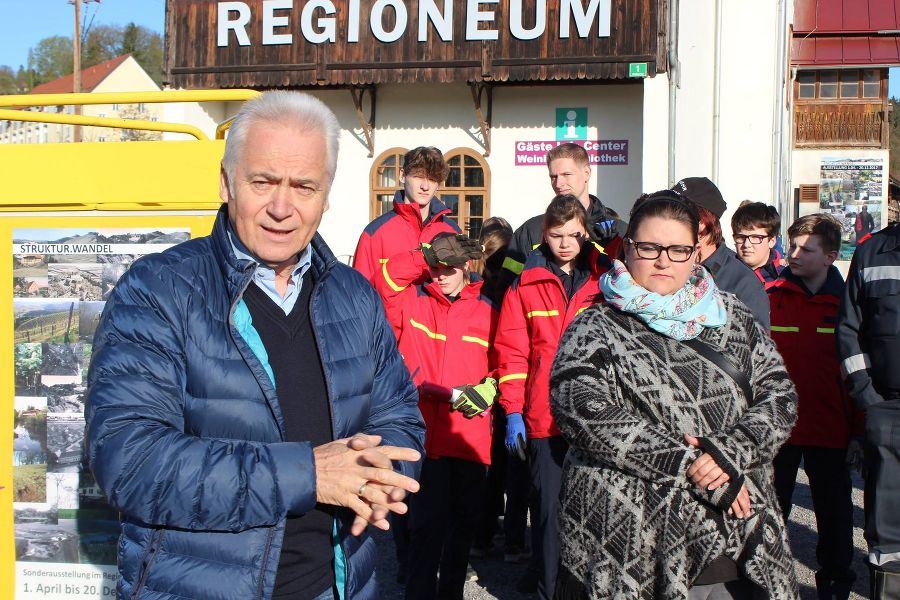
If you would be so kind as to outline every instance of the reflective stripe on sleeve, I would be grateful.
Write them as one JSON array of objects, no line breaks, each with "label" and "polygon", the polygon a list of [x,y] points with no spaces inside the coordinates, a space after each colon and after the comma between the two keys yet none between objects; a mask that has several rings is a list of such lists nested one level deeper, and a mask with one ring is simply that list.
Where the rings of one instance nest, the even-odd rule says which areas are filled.
[{"label": "reflective stripe on sleeve", "polygon": [[559,315],[559,311],[555,309],[546,311],[542,310],[529,311],[525,316],[530,319],[536,317],[550,317]]},{"label": "reflective stripe on sleeve", "polygon": [[793,326],[779,326],[773,325],[769,328],[774,332],[799,332],[799,327]]},{"label": "reflective stripe on sleeve", "polygon": [[413,327],[422,331],[431,338],[437,340],[446,341],[446,335],[434,332],[433,332],[426,326],[410,318],[410,323]]},{"label": "reflective stripe on sleeve", "polygon": [[504,260],[501,267],[518,275],[524,270],[524,264],[508,256],[504,258]]},{"label": "reflective stripe on sleeve", "polygon": [[871,365],[868,355],[864,353],[862,353],[846,358],[841,364],[841,370],[844,378],[856,372],[864,370],[870,367]]},{"label": "reflective stripe on sleeve", "polygon": [[861,270],[861,277],[864,282],[870,282],[878,280],[895,279],[900,279],[900,266],[893,265],[895,266],[882,266],[866,267]]},{"label": "reflective stripe on sleeve", "polygon": [[474,336],[462,335],[462,341],[476,343],[481,345],[488,349],[489,343],[485,340]]},{"label": "reflective stripe on sleeve", "polygon": [[816,329],[816,333],[832,334],[836,333],[835,332],[835,328],[831,327],[820,327]]},{"label": "reflective stripe on sleeve", "polygon": [[501,384],[507,381],[522,379],[527,379],[527,373],[513,373],[500,377],[499,382]]},{"label": "reflective stripe on sleeve", "polygon": [[405,286],[398,286],[391,278],[388,273],[387,267],[388,259],[383,259],[382,268],[382,273],[384,278],[386,282],[393,291],[398,292],[402,292],[405,288]]}]

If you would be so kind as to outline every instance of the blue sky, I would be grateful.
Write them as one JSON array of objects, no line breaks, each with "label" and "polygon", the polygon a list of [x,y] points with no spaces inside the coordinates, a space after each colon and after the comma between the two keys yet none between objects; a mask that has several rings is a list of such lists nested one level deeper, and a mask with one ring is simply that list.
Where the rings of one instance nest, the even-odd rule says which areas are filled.
[{"label": "blue sky", "polygon": [[[27,63],[28,50],[37,44],[41,39],[55,35],[73,36],[74,30],[74,5],[65,0],[0,0],[0,65],[7,65],[15,69]],[[82,14],[94,15],[94,24],[123,25],[132,22],[162,34],[164,30],[165,0],[103,0],[99,3],[82,1]]]},{"label": "blue sky", "polygon": [[889,71],[889,97],[896,98],[900,99],[900,68],[891,68]]}]

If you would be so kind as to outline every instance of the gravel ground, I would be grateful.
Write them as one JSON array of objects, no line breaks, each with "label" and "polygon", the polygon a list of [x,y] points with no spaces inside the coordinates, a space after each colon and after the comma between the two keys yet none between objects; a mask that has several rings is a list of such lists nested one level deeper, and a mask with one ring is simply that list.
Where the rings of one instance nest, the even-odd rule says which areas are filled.
[{"label": "gravel ground", "polygon": [[[815,558],[816,526],[806,474],[801,469],[794,497],[795,505],[791,515],[789,533],[799,581],[802,600],[816,600],[814,572],[817,568]],[[482,559],[472,559],[471,565],[477,574],[477,581],[470,581],[466,584],[465,595],[466,600],[484,600],[493,599],[510,600],[529,599],[537,596],[516,592],[516,583],[525,570],[525,564],[509,564],[504,562],[499,551]],[[853,484],[854,520],[854,540],[856,551],[854,566],[858,576],[851,599],[861,600],[867,597],[868,575],[865,565],[865,544],[862,531],[863,518],[862,481],[854,472]],[[396,566],[393,542],[390,535],[378,532],[374,535],[379,548],[379,563],[378,568],[381,598],[385,600],[399,600],[403,598],[403,588],[396,583]]]}]

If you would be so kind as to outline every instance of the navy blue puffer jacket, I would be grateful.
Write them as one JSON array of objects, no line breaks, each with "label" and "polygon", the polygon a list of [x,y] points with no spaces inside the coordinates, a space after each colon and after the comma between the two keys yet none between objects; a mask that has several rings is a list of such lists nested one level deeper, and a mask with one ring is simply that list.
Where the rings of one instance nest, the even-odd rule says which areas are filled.
[{"label": "navy blue puffer jacket", "polygon": [[[122,531],[118,547],[118,597],[150,600],[270,598],[281,550],[286,514],[303,514],[316,504],[313,451],[309,443],[283,442],[284,424],[266,354],[241,296],[252,277],[252,262],[235,258],[226,233],[227,214],[223,205],[211,234],[136,261],[116,286],[106,306],[95,337],[86,412],[89,463],[110,504],[122,513]],[[326,377],[335,440],[360,432],[382,435],[384,444],[423,449],[424,429],[415,391],[376,293],[359,273],[338,262],[318,234],[313,241],[311,319]],[[358,538],[349,534],[353,514],[341,508],[334,527],[335,575],[342,600],[377,598],[374,542],[366,533]],[[405,474],[415,475],[416,465],[402,464]]]}]

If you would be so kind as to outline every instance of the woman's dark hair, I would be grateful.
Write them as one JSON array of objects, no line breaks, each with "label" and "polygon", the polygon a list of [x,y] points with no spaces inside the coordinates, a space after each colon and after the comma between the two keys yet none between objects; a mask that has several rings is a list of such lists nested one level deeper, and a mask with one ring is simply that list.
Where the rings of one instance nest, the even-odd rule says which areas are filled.
[{"label": "woman's dark hair", "polygon": [[543,222],[543,233],[547,232],[551,228],[561,226],[573,219],[577,220],[587,232],[587,217],[586,212],[579,199],[572,195],[568,194],[562,194],[553,198],[545,212]]},{"label": "woman's dark hair", "polygon": [[671,190],[662,190],[651,194],[644,194],[636,200],[631,210],[626,237],[632,240],[641,223],[646,219],[653,217],[678,221],[688,227],[696,244],[698,240],[700,217],[698,208],[693,202]]},{"label": "woman's dark hair", "polygon": [[486,219],[482,226],[479,238],[479,242],[482,246],[483,253],[482,258],[473,262],[473,269],[485,280],[495,277],[499,274],[506,252],[514,231],[506,219],[497,216]]}]

